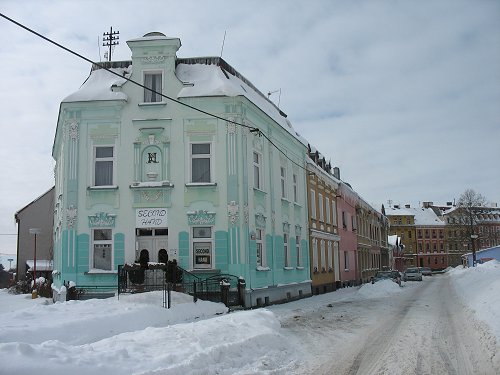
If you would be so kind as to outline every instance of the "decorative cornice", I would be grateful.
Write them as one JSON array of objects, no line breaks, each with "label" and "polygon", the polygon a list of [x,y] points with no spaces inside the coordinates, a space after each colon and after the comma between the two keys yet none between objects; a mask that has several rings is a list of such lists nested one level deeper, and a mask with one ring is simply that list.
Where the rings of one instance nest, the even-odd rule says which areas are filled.
[{"label": "decorative cornice", "polygon": [[188,225],[215,225],[215,217],[216,213],[214,212],[209,212],[205,210],[200,210],[193,212],[189,212],[187,213],[188,219]]},{"label": "decorative cornice", "polygon": [[94,215],[90,215],[88,216],[89,222],[89,227],[93,228],[98,227],[114,227],[115,223],[116,215],[103,212],[99,212]]},{"label": "decorative cornice", "polygon": [[142,58],[142,62],[147,64],[148,63],[160,63],[165,62],[166,58],[165,56],[147,56],[149,57],[144,57]]}]

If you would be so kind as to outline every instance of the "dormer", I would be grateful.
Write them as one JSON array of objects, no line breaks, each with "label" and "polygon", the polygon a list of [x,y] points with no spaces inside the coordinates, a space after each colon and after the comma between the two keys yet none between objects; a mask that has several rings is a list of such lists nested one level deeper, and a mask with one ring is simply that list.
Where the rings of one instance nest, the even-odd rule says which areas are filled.
[{"label": "dormer", "polygon": [[179,49],[181,45],[180,39],[168,37],[161,33],[157,32],[151,32],[140,38],[129,40],[127,43],[132,53],[132,67],[133,65],[132,79],[152,89],[151,90],[141,89],[144,92],[139,95],[141,104],[160,104],[166,102],[159,93],[169,96],[174,96],[178,91],[179,87],[171,87],[170,83],[175,81],[176,53]]}]

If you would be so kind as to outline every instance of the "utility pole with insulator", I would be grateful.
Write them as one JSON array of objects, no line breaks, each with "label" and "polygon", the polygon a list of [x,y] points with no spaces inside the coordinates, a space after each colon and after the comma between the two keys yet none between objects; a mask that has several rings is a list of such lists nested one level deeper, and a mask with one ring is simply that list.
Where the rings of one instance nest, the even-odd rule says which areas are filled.
[{"label": "utility pole with insulator", "polygon": [[110,27],[110,31],[108,34],[107,32],[103,33],[103,46],[107,46],[109,47],[108,56],[108,61],[111,61],[112,57],[112,48],[120,43],[118,42],[119,36],[119,31],[113,31],[112,27]]}]

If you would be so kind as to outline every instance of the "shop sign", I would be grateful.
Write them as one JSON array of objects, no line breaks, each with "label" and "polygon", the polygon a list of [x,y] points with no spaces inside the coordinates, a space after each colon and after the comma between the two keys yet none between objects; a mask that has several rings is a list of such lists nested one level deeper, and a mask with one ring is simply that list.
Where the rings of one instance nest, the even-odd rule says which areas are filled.
[{"label": "shop sign", "polygon": [[136,209],[136,228],[167,228],[167,208],[142,208],[140,209]]}]

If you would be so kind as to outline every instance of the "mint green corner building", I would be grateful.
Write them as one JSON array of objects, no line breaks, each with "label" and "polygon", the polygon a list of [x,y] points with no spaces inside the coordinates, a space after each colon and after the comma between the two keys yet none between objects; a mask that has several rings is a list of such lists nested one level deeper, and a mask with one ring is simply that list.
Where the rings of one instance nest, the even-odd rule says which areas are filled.
[{"label": "mint green corner building", "polygon": [[65,98],[61,103],[53,148],[55,167],[54,256],[54,295],[67,283],[80,287],[117,285],[117,266],[135,262],[145,253],[150,262],[175,259],[182,268],[199,275],[225,273],[243,277],[246,282],[245,299],[247,307],[311,295],[308,240],[305,165],[308,143],[297,134],[284,114],[246,79],[220,57],[178,58],[176,54],[181,45],[180,39],[168,37],[160,33],[151,33],[127,42],[132,54],[131,61],[112,61],[101,64],[116,74],[94,64],[89,76],[78,91]]}]

